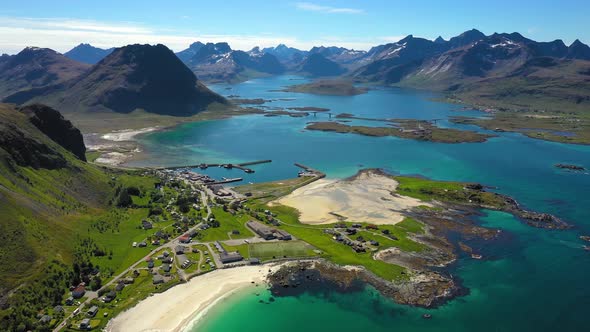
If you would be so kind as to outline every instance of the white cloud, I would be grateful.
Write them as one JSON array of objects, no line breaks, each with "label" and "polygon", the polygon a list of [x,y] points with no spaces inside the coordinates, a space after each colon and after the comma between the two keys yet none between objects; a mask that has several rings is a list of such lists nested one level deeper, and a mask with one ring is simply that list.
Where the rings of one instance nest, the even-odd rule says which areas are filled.
[{"label": "white cloud", "polygon": [[310,11],[334,14],[332,13],[355,14],[361,14],[365,11],[361,9],[350,8],[336,7],[320,5],[309,2],[299,2],[295,4],[296,8],[301,10]]},{"label": "white cloud", "polygon": [[152,28],[136,22],[103,22],[68,18],[58,19],[53,18],[39,19],[0,16],[0,53],[16,54],[27,46],[47,47],[63,53],[81,43],[89,43],[97,47],[105,48],[116,47],[138,43],[156,44],[161,43],[176,51],[182,50],[195,41],[208,42],[228,42],[233,49],[248,50],[255,46],[266,47],[275,46],[282,43],[305,50],[317,45],[332,46],[339,46],[361,50],[366,50],[375,45],[388,42],[387,38],[393,38],[402,39],[396,37],[354,38],[323,36],[312,39],[302,39],[286,35],[276,35],[272,33],[250,34],[204,34],[191,32]]}]

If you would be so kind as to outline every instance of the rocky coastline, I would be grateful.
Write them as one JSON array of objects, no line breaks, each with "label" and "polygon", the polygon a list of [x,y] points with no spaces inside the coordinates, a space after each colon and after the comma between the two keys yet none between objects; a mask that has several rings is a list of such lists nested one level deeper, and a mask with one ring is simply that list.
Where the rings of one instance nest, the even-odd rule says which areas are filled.
[{"label": "rocky coastline", "polygon": [[408,279],[396,281],[387,281],[380,278],[362,268],[354,267],[344,267],[322,260],[315,261],[301,261],[283,265],[267,277],[271,292],[275,297],[286,296],[295,296],[307,292],[315,293],[332,291],[343,292],[357,292],[363,290],[367,284],[373,287],[383,295],[390,298],[398,303],[427,308],[432,308],[445,303],[452,298],[468,293],[455,279],[435,272],[427,271],[419,271],[408,273]]}]

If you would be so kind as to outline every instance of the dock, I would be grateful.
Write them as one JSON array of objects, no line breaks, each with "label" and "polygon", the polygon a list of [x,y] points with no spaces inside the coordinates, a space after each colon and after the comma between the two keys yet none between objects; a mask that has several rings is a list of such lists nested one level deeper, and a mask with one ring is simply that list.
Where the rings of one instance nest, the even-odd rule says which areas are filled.
[{"label": "dock", "polygon": [[272,160],[259,160],[255,161],[233,164],[235,163],[203,163],[196,165],[175,166],[171,167],[165,167],[161,169],[171,169],[171,170],[187,168],[195,168],[206,169],[210,167],[222,167],[228,169],[236,168],[241,170],[249,174],[256,172],[252,169],[245,166],[255,165],[272,162]]},{"label": "dock", "polygon": [[304,171],[299,173],[299,176],[313,176],[319,178],[323,178],[327,175],[326,174],[320,171],[307,166],[300,163],[294,163],[294,165],[298,167],[303,169]]},{"label": "dock", "polygon": [[207,183],[205,184],[208,186],[217,185],[221,185],[229,183],[238,182],[243,181],[243,178],[229,178],[231,179],[227,179],[220,181],[213,182]]}]

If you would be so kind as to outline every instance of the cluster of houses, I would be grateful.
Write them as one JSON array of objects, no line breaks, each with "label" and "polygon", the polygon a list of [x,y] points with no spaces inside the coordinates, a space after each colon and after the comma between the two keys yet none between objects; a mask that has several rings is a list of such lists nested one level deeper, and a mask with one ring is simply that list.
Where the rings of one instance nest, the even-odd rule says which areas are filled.
[{"label": "cluster of houses", "polygon": [[362,226],[361,224],[353,224],[348,228],[346,224],[343,223],[334,225],[334,230],[328,229],[324,230],[324,232],[331,235],[334,240],[342,243],[346,245],[351,247],[356,253],[366,252],[367,250],[373,248],[367,247],[367,243],[374,247],[378,247],[380,242],[373,240],[367,241],[361,236],[357,236],[355,240],[350,239],[349,236],[356,235],[358,231]]},{"label": "cluster of houses", "polygon": [[194,230],[190,230],[190,231],[184,234],[178,238],[179,242],[182,243],[186,244],[190,243],[192,239],[198,235],[198,231]]},{"label": "cluster of houses", "polygon": [[287,232],[283,230],[279,229],[272,228],[255,220],[251,220],[246,223],[246,225],[262,238],[266,240],[278,239],[287,241],[292,239],[292,236]]}]

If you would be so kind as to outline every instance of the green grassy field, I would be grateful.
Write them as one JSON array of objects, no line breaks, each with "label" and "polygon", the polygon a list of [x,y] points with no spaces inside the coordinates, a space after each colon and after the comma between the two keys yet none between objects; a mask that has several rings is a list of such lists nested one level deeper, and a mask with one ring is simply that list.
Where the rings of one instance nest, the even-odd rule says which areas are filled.
[{"label": "green grassy field", "polygon": [[[198,238],[200,242],[209,242],[219,240],[223,240],[247,238],[254,236],[254,235],[250,230],[246,228],[245,223],[251,218],[247,215],[241,214],[234,216],[227,212],[223,211],[223,209],[219,207],[213,207],[212,210],[213,214],[220,224],[220,227],[212,227],[206,230],[200,231],[200,234]],[[233,230],[239,231],[239,234],[231,234]]]},{"label": "green grassy field", "polygon": [[290,258],[311,257],[319,255],[314,252],[314,247],[302,241],[285,241],[283,242],[273,242],[253,243],[248,246],[250,257],[258,258],[263,261],[281,258]]},{"label": "green grassy field", "polygon": [[399,182],[397,193],[402,195],[416,198],[425,201],[429,201],[436,200],[446,202],[479,205],[484,205],[492,208],[501,209],[506,206],[506,202],[499,196],[493,193],[484,191],[471,189],[467,188],[468,183],[440,181],[436,181],[424,178],[412,177],[394,176],[394,179]]},{"label": "green grassy field", "polygon": [[294,190],[311,182],[315,181],[315,178],[307,177],[299,177],[295,178],[270,182],[258,183],[239,186],[232,188],[237,192],[242,194],[251,193],[253,198],[257,198],[258,200],[271,201],[286,195]]},{"label": "green grassy field", "polygon": [[[328,225],[316,226],[304,225],[298,222],[298,213],[295,209],[284,206],[273,206],[270,209],[277,214],[279,219],[285,223],[280,228],[285,230],[300,239],[310,244],[322,252],[321,256],[330,260],[337,264],[362,266],[386,280],[403,280],[408,277],[402,273],[405,268],[373,259],[371,252],[360,253],[356,253],[349,247],[332,239],[332,235],[324,233],[324,229],[332,228]],[[400,235],[409,232],[402,227],[390,226],[396,228],[396,232]],[[411,241],[404,235],[406,245]],[[403,246],[403,244],[395,244]]]}]

